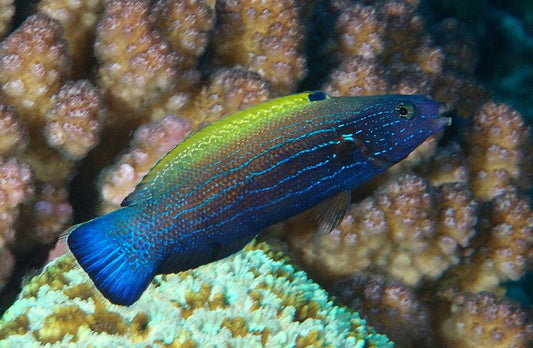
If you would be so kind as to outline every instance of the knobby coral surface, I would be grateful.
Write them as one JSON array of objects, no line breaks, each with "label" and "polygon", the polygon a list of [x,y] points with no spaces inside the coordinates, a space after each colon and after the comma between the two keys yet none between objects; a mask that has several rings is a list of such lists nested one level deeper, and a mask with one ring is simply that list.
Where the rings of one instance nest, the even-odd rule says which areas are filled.
[{"label": "knobby coral surface", "polygon": [[1,0],[0,3],[0,37],[3,37],[10,27],[11,21],[15,11],[15,6],[14,8],[13,0]]},{"label": "knobby coral surface", "polygon": [[261,77],[270,82],[273,88],[282,93],[287,93],[295,90],[299,81],[306,75],[306,62],[303,54],[304,42],[304,28],[302,15],[298,3],[292,0],[265,1],[255,0],[240,0],[236,1],[220,0],[217,3],[218,14],[213,43],[217,65],[232,65],[239,64],[259,73]]},{"label": "knobby coral surface", "polygon": [[[70,58],[62,24],[42,13],[38,13],[29,17],[0,43],[0,83],[1,87],[0,116],[2,139],[0,143],[0,158],[3,166],[11,175],[5,175],[3,189],[9,199],[4,200],[3,221],[1,235],[13,235],[3,247],[4,253],[24,259],[31,250],[55,243],[59,235],[71,222],[72,209],[68,200],[68,185],[76,163],[93,147],[99,142],[99,135],[105,115],[105,109],[99,91],[87,80],[70,81]],[[17,200],[12,199],[21,185],[31,188],[24,197]],[[7,255],[1,283],[3,287],[8,274],[5,270],[10,263]],[[20,170],[22,182],[15,180],[14,171],[16,165]]]},{"label": "knobby coral surface", "polygon": [[19,345],[49,345],[54,348],[71,344],[84,347],[113,345],[141,347],[156,345],[195,347],[216,345],[245,346],[277,346],[392,347],[392,343],[369,327],[357,314],[335,306],[323,289],[308,279],[304,272],[295,270],[284,258],[263,243],[240,252],[229,258],[178,274],[158,276],[139,301],[130,307],[112,305],[93,288],[86,274],[75,264],[71,255],[67,254],[48,266],[43,273],[26,285],[19,299],[6,313],[0,323],[0,347]]},{"label": "knobby coral surface", "polygon": [[482,292],[477,294],[467,293],[458,295],[453,298],[451,302],[449,314],[444,314],[441,330],[443,341],[449,346],[472,347],[526,347],[533,334],[533,327],[527,313],[515,303],[505,300],[498,299],[494,294]]},{"label": "knobby coral surface", "polygon": [[[455,136],[434,136],[406,160],[353,193],[353,202],[343,223],[328,236],[315,236],[314,217],[308,213],[275,228],[307,273],[329,286],[346,277],[372,272],[386,280],[374,280],[375,297],[358,295],[368,304],[357,309],[390,334],[406,331],[398,340],[428,342],[436,337],[459,347],[466,338],[446,320],[456,314],[451,298],[466,293],[490,292],[500,301],[505,281],[519,279],[533,263],[531,209],[527,194],[532,166],[530,133],[519,112],[490,98],[473,77],[477,58],[475,46],[464,27],[454,19],[428,25],[418,13],[419,0],[342,0],[310,2],[286,0],[147,0],[35,1],[35,12],[9,34],[13,1],[0,1],[0,80],[0,168],[2,172],[0,212],[0,288],[18,260],[23,261],[36,246],[52,244],[71,221],[72,209],[68,201],[98,185],[102,213],[116,208],[158,158],[190,132],[236,111],[292,91],[321,88],[332,95],[363,95],[385,93],[422,93],[454,106],[463,120],[454,122]],[[142,331],[150,317],[119,319],[115,311],[100,303],[98,315],[74,304],[43,321],[48,329],[32,337],[53,337],[57,326],[83,335],[90,330],[107,333]],[[370,314],[374,308],[390,314],[386,300],[397,290],[407,307],[394,307],[414,317],[422,307],[444,302],[441,313],[427,312],[432,327],[423,338],[416,338],[407,322],[391,326],[383,316]],[[524,314],[516,344],[524,346],[531,335],[527,328],[530,319]],[[247,321],[241,318],[224,321],[233,335],[242,331]],[[69,317],[88,317],[86,327],[68,326]],[[512,311],[501,311],[501,319],[490,324],[500,330]],[[30,317],[19,316],[14,322],[17,328],[28,328]],[[476,321],[474,311],[462,311],[463,321]],[[94,209],[97,202],[76,202]],[[75,172],[81,180],[68,186]],[[177,342],[190,340],[185,334]]]},{"label": "knobby coral surface", "polygon": [[337,296],[339,301],[357,312],[364,313],[370,325],[383,332],[388,332],[388,336],[395,342],[401,342],[403,347],[426,347],[435,346],[430,320],[429,313],[424,303],[418,299],[414,291],[397,279],[388,279],[382,276],[365,274],[361,273],[337,283],[332,292]]}]

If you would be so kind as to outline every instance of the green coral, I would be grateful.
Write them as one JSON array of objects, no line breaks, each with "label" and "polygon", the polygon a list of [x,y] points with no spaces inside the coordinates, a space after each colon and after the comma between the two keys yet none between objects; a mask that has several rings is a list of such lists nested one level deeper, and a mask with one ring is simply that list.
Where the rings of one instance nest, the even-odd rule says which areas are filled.
[{"label": "green coral", "polygon": [[376,333],[359,315],[334,305],[326,292],[308,278],[304,272],[295,269],[282,254],[276,253],[265,243],[252,243],[249,247],[226,259],[181,273],[157,276],[138,302],[128,308],[111,304],[95,290],[86,274],[76,265],[71,255],[65,255],[47,266],[41,275],[34,277],[25,287],[19,298],[0,321],[0,347],[49,345],[62,347],[71,344],[78,346],[148,346],[199,347],[216,346],[218,342],[230,346],[250,347],[254,346],[337,347],[392,347],[393,343],[384,336]]}]

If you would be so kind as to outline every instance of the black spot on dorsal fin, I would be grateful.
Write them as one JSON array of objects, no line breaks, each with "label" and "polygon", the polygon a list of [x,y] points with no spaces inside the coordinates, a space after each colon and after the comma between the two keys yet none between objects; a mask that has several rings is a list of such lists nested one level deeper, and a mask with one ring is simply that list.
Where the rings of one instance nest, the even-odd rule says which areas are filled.
[{"label": "black spot on dorsal fin", "polygon": [[324,100],[328,98],[328,96],[325,92],[321,91],[317,91],[309,94],[308,97],[309,101],[311,101],[311,102]]}]

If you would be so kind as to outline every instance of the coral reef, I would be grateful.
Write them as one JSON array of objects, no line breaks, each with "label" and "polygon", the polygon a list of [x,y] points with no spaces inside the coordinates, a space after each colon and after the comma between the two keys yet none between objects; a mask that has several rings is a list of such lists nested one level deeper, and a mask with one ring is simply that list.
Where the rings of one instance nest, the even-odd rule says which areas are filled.
[{"label": "coral reef", "polygon": [[0,3],[0,37],[3,37],[10,27],[11,21],[15,11],[15,8],[13,4],[14,0],[1,0]]},{"label": "coral reef", "polygon": [[56,104],[50,108],[46,115],[46,119],[47,123],[44,130],[44,135],[49,146],[58,150],[64,157],[74,159],[81,159],[98,143],[100,131],[103,127],[103,122],[105,114],[105,110],[100,95],[87,80],[81,80],[74,82],[68,82],[64,84],[55,97]]},{"label": "coral reef", "polygon": [[497,291],[499,286],[504,282],[510,280],[518,280],[523,276],[528,267],[528,263],[532,263],[531,254],[533,250],[533,212],[527,200],[521,197],[514,192],[507,192],[503,194],[496,196],[486,208],[482,222],[478,225],[478,235],[472,246],[475,248],[473,253],[459,266],[450,273],[444,281],[449,285],[453,284],[460,289],[473,292],[490,291]]},{"label": "coral reef", "polygon": [[101,181],[101,196],[102,200],[101,209],[101,213],[106,213],[119,208],[121,203],[127,195],[133,191],[135,187],[160,158],[182,141],[190,129],[190,125],[188,121],[182,120],[176,116],[169,115],[160,121],[145,125],[139,128],[133,136],[130,146],[130,150],[126,153],[114,164],[103,171]]},{"label": "coral reef", "polygon": [[494,294],[481,292],[476,294],[466,293],[455,296],[451,302],[449,314],[445,314],[440,333],[444,343],[451,347],[510,347],[526,347],[533,334],[533,324],[528,323],[527,313],[516,304],[505,300],[499,300]]},{"label": "coral reef", "polygon": [[154,20],[150,18],[150,1],[123,0],[112,0],[107,3],[102,18],[97,25],[96,32],[95,51],[98,62],[98,85],[102,91],[105,99],[112,111],[110,121],[115,122],[123,121],[136,116],[135,112],[153,103],[165,92],[171,90],[177,80],[177,69],[178,57],[168,41],[156,30]]},{"label": "coral reef", "polygon": [[44,116],[52,103],[52,96],[58,92],[69,74],[70,64],[70,59],[67,52],[67,44],[63,37],[63,28],[61,24],[47,16],[38,14],[28,18],[18,29],[3,40],[0,45],[0,82],[2,86],[2,91],[5,101],[16,108],[22,120],[30,127],[36,126],[43,127],[45,120]]},{"label": "coral reef", "polygon": [[262,78],[270,82],[273,89],[281,93],[287,93],[296,89],[298,82],[306,75],[306,62],[303,54],[304,42],[304,28],[298,2],[291,0],[275,0],[266,2],[254,0],[240,0],[236,1],[218,0],[217,5],[218,14],[213,43],[216,57],[215,65],[242,65],[260,74]]},{"label": "coral reef", "polygon": [[93,59],[93,45],[95,34],[95,28],[105,4],[105,0],[78,1],[60,0],[43,0],[38,3],[38,11],[51,17],[57,20],[62,24],[64,31],[64,37],[68,44],[68,51],[72,63],[71,78],[82,78],[87,76],[90,72],[90,66]]},{"label": "coral reef", "polygon": [[324,236],[315,236],[314,218],[305,213],[286,221],[284,228],[288,231],[285,237],[291,250],[305,269],[322,282],[328,283],[359,272],[372,271],[399,279],[410,285],[417,285],[425,279],[435,279],[440,277],[445,270],[459,262],[461,248],[467,246],[475,232],[474,227],[477,221],[476,204],[468,187],[459,183],[450,183],[434,188],[423,178],[414,174],[398,174],[392,176],[387,182],[379,187],[374,195],[351,207],[339,228]]},{"label": "coral reef", "polygon": [[27,146],[27,133],[26,129],[19,119],[16,109],[5,103],[0,97],[0,156],[7,157],[21,152]]},{"label": "coral reef", "polygon": [[72,256],[68,254],[48,265],[42,274],[34,278],[25,287],[19,299],[5,314],[0,323],[0,346],[50,344],[53,348],[74,343],[79,346],[121,345],[139,347],[150,345],[164,345],[194,347],[218,344],[237,346],[323,346],[346,347],[362,346],[369,347],[393,347],[387,338],[375,332],[356,314],[334,305],[324,290],[308,279],[304,272],[296,270],[284,257],[263,243],[254,245],[226,259],[178,274],[158,276],[140,300],[129,308],[111,304],[92,287],[86,274],[74,264]]},{"label": "coral reef", "polygon": [[34,191],[33,182],[33,174],[28,164],[20,163],[14,158],[4,161],[0,156],[0,258],[0,289],[3,287],[13,268],[14,264],[14,257],[9,247],[15,239],[16,223],[20,214],[21,206],[32,197]]},{"label": "coral reef", "polygon": [[273,97],[269,84],[260,78],[258,74],[238,68],[222,69],[216,71],[212,74],[208,83],[199,90],[197,94],[192,97],[191,102],[179,113],[191,120],[194,129],[216,121],[239,110],[241,110],[268,100]]},{"label": "coral reef", "polygon": [[[530,199],[532,158],[530,132],[520,113],[492,98],[474,77],[479,54],[467,29],[454,18],[426,25],[419,12],[419,0],[339,0],[311,2],[291,0],[153,0],[33,1],[29,16],[8,35],[14,7],[13,1],[0,1],[0,74],[0,289],[13,271],[14,264],[23,263],[34,250],[49,249],[71,220],[70,198],[82,210],[98,206],[95,200],[83,200],[97,181],[102,213],[115,209],[156,160],[190,132],[236,111],[297,89],[323,89],[331,95],[363,95],[385,93],[422,93],[456,107],[458,116],[449,135],[432,137],[406,160],[353,193],[353,202],[342,224],[328,236],[315,236],[314,216],[309,212],[272,228],[309,275],[330,288],[346,277],[356,279],[358,289],[343,301],[364,304],[356,309],[404,345],[444,341],[450,346],[469,346],[467,335],[481,326],[475,307],[498,313],[483,326],[496,333],[488,344],[511,344],[510,332],[517,333],[515,346],[528,346],[531,318],[502,298],[506,281],[519,279],[533,264],[533,225]],[[122,339],[112,334],[126,333],[128,344],[154,339],[157,322],[153,314],[137,314],[108,305],[85,284],[69,285],[85,276],[63,258],[30,284],[43,283],[38,294],[51,303],[62,300],[65,306],[38,317],[37,309],[27,316],[15,308],[35,305],[37,292],[26,291],[1,324],[0,336],[14,343],[23,335],[42,342],[62,342],[76,336],[79,341],[96,331],[100,340]],[[197,336],[200,321],[221,311],[218,289],[204,290],[202,298],[211,308],[195,315],[192,306],[198,305],[201,286],[174,301],[184,308],[175,314],[197,325],[171,338],[160,336],[158,343],[185,345]],[[277,341],[297,339],[259,325],[237,313],[214,324],[224,336],[244,343],[249,328],[262,333],[252,339]],[[294,321],[294,331],[309,333],[297,343],[329,342],[321,332],[301,328],[312,321]],[[194,269],[181,275],[157,277],[152,294],[171,284],[195,277]],[[260,266],[242,277],[274,281]],[[420,337],[405,319],[430,326]],[[299,307],[295,314],[316,313],[314,305]],[[249,303],[257,308],[269,304],[259,297]],[[86,320],[82,326],[70,325],[71,317]],[[212,265],[205,274],[226,275]],[[31,333],[38,319],[44,328]],[[258,251],[245,254],[250,259],[260,256]],[[69,186],[75,172],[80,180]],[[514,323],[507,336],[505,323]]]},{"label": "coral reef", "polygon": [[[39,12],[27,18],[22,25],[0,42],[0,80],[2,97],[0,101],[0,119],[2,139],[0,143],[0,160],[3,169],[7,170],[2,189],[7,198],[2,203],[2,225],[0,235],[11,235],[9,242],[3,246],[3,253],[6,257],[6,266],[13,263],[13,257],[24,258],[31,250],[54,244],[61,232],[71,223],[72,209],[69,202],[68,185],[76,163],[84,157],[88,151],[98,143],[105,116],[105,109],[98,90],[86,80],[69,81],[70,58],[61,23]],[[8,273],[3,273],[0,286],[4,285]],[[25,194],[17,193],[22,187],[27,187]]]},{"label": "coral reef", "polygon": [[170,41],[174,49],[178,54],[178,69],[182,70],[196,67],[198,57],[205,52],[208,41],[208,35],[214,26],[215,22],[214,10],[205,0],[188,0],[184,1],[176,0],[158,0],[154,6],[153,15],[157,18],[158,24],[164,34]]},{"label": "coral reef", "polygon": [[519,185],[526,188],[530,186],[528,174],[524,162],[532,159],[525,154],[530,150],[526,147],[529,140],[529,130],[521,114],[514,110],[509,105],[487,102],[473,116],[473,125],[465,135],[465,150],[468,156],[468,162],[471,172],[472,189],[478,199],[482,201],[488,201],[504,192],[512,190],[512,185]]},{"label": "coral reef", "polygon": [[435,346],[428,311],[412,289],[404,285],[400,280],[388,279],[382,276],[363,274],[358,274],[350,278],[338,282],[332,292],[337,296],[339,301],[357,312],[362,314],[365,319],[380,332],[387,332],[390,339],[403,345],[401,347],[426,347]]}]

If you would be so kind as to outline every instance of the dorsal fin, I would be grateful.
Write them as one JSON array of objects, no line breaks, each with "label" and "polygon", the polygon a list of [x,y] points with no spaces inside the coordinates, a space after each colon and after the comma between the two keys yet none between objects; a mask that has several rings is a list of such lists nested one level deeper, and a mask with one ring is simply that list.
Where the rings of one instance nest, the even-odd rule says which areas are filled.
[{"label": "dorsal fin", "polygon": [[139,203],[144,202],[152,198],[152,194],[149,185],[141,181],[136,187],[134,191],[129,194],[122,202],[121,205],[122,207],[131,206]]}]

